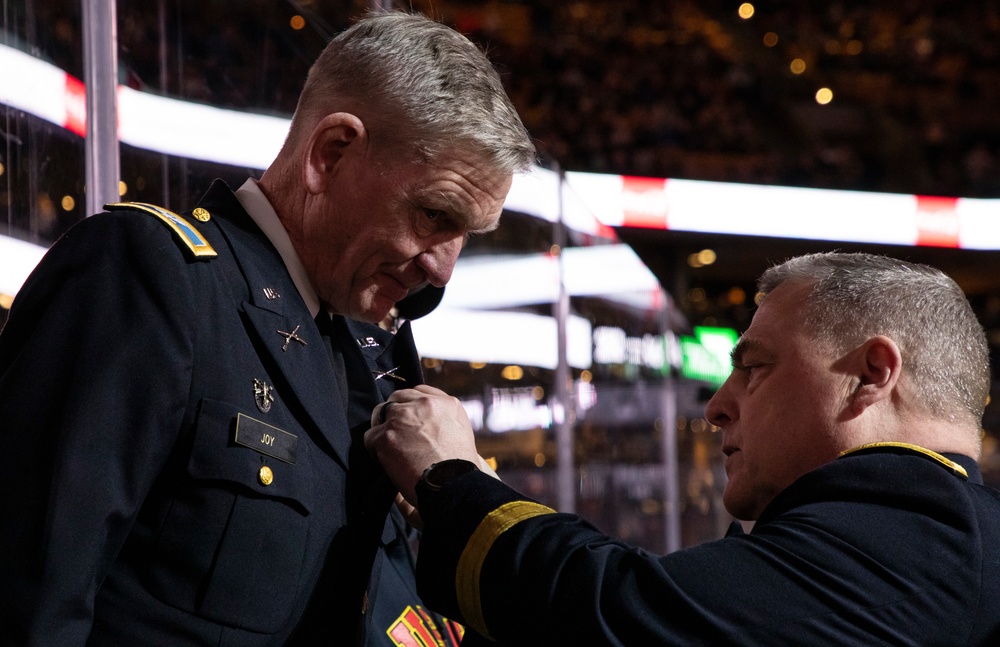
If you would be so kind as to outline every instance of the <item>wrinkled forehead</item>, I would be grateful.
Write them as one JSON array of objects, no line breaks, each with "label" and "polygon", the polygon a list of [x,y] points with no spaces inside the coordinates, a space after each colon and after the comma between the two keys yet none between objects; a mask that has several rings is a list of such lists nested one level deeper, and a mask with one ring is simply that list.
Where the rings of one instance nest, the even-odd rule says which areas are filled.
[{"label": "wrinkled forehead", "polygon": [[489,231],[496,228],[508,193],[512,185],[513,178],[509,172],[488,165],[480,158],[466,154],[458,154],[454,156],[443,156],[434,161],[417,165],[417,175],[413,191],[418,198],[448,212],[469,230],[477,232]]}]

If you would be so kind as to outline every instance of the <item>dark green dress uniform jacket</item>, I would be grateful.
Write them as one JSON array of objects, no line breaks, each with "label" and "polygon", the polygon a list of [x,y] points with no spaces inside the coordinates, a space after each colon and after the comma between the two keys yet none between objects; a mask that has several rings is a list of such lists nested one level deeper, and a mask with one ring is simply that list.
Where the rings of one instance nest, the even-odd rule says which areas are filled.
[{"label": "dark green dress uniform jacket", "polygon": [[[381,563],[376,551],[396,534],[385,518],[395,491],[364,450],[361,439],[374,406],[398,386],[411,386],[419,380],[419,362],[407,330],[393,337],[375,326],[333,319],[323,338],[277,253],[226,186],[218,182],[199,205],[211,217],[204,223],[186,214],[177,234],[159,217],[140,208],[116,209],[78,224],[55,244],[18,294],[0,340],[0,444],[4,454],[0,538],[0,645],[211,645],[354,644],[363,640],[366,611],[377,603],[377,592],[367,590]],[[214,248],[216,256],[195,256],[184,240]]]},{"label": "dark green dress uniform jacket", "polygon": [[924,453],[898,448],[876,448],[848,454],[800,478],[773,501],[748,535],[737,532],[719,540],[659,557],[603,535],[578,517],[554,513],[478,471],[456,477],[437,492],[419,485],[417,493],[425,526],[417,570],[419,589],[427,604],[506,645],[648,646],[652,645],[965,646],[1000,646],[1000,493],[984,486],[974,460],[950,454],[943,462]]}]

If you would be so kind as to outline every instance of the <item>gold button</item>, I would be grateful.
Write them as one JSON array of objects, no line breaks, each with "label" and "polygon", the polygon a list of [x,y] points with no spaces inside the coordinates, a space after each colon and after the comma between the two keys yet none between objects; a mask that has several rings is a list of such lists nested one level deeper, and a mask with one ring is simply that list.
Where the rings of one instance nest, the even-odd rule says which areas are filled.
[{"label": "gold button", "polygon": [[368,604],[368,594],[367,589],[363,595],[362,606],[361,611],[362,615],[366,615]]},{"label": "gold button", "polygon": [[266,464],[260,468],[258,475],[259,480],[262,485],[267,486],[271,484],[273,480],[273,472]]},{"label": "gold button", "polygon": [[202,222],[207,222],[211,217],[210,211],[200,207],[193,209],[192,216],[196,219]]}]

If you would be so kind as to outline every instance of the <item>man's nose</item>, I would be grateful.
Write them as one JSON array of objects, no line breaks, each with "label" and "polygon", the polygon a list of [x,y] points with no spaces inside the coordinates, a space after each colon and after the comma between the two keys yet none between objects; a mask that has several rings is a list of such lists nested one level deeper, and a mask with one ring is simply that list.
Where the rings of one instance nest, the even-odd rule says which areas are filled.
[{"label": "man's nose", "polygon": [[458,258],[463,246],[463,237],[456,237],[436,243],[417,256],[417,264],[425,273],[429,282],[436,287],[442,287],[449,281]]},{"label": "man's nose", "polygon": [[728,424],[736,420],[738,416],[730,385],[732,377],[729,377],[710,399],[706,405],[706,418],[709,422],[718,427],[724,427]]}]

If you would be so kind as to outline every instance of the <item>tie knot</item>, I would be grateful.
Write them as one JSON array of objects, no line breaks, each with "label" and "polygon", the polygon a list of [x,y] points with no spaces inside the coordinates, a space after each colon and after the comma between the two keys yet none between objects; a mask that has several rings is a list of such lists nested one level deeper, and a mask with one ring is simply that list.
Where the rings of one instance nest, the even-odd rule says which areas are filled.
[{"label": "tie knot", "polygon": [[324,310],[321,310],[315,318],[315,322],[321,334],[326,337],[333,337],[333,323],[330,314]]}]

